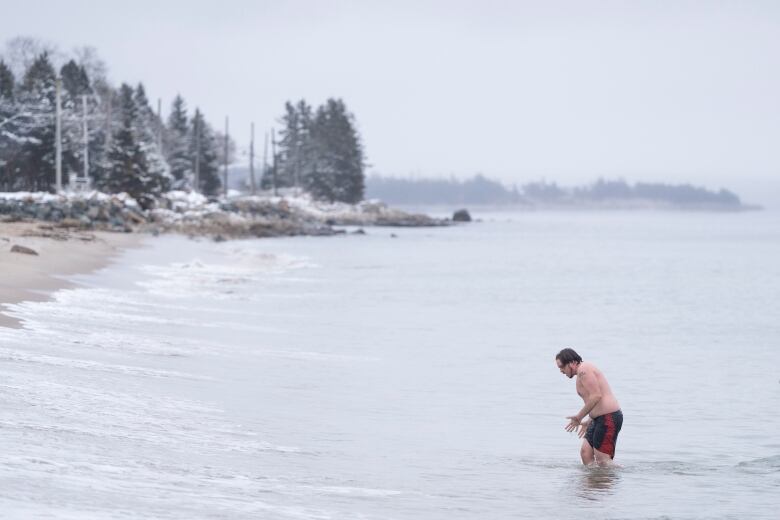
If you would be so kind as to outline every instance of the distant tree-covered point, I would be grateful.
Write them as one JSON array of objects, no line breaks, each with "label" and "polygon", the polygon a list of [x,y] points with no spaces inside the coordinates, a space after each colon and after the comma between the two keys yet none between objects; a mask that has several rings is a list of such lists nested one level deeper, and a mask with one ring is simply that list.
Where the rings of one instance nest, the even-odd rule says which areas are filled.
[{"label": "distant tree-covered point", "polygon": [[726,189],[712,190],[687,184],[639,183],[631,184],[621,180],[608,180],[600,179],[589,185],[574,187],[563,187],[553,182],[539,181],[508,187],[499,182],[480,175],[464,180],[454,178],[444,179],[400,178],[372,175],[366,181],[366,198],[378,198],[390,204],[413,205],[495,205],[518,206],[530,209],[557,208],[629,209],[636,208],[649,208],[729,210],[756,209],[751,206],[745,206],[737,195]]}]

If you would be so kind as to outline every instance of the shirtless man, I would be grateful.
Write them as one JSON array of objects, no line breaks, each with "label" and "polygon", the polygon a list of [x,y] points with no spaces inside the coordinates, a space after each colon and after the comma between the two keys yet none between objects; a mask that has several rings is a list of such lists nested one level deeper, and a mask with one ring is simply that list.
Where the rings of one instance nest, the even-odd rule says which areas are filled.
[{"label": "shirtless man", "polygon": [[560,371],[570,379],[577,375],[576,390],[585,403],[577,415],[566,417],[570,421],[564,428],[569,432],[577,430],[580,438],[585,437],[580,452],[583,464],[610,465],[614,457],[617,437],[622,426],[623,416],[618,403],[604,375],[596,366],[589,362],[583,362],[581,357],[572,349],[566,347],[556,355],[556,364]]}]

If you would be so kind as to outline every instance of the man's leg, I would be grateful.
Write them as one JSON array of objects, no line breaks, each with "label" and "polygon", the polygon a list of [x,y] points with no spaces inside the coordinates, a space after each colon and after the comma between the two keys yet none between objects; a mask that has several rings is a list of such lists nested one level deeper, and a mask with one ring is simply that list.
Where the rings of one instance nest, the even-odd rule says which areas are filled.
[{"label": "man's leg", "polygon": [[609,454],[601,452],[593,448],[593,451],[596,463],[601,466],[609,466],[613,465],[613,459]]},{"label": "man's leg", "polygon": [[586,465],[592,464],[595,460],[594,455],[595,450],[592,447],[587,440],[583,440],[580,453],[583,464]]}]

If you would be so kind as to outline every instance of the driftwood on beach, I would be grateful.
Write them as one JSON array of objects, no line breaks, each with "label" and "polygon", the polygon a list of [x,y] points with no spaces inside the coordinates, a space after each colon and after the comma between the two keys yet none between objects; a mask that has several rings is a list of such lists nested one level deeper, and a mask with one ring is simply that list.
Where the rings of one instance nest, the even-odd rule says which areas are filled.
[{"label": "driftwood on beach", "polygon": [[307,197],[237,197],[219,201],[210,200],[198,194],[183,192],[170,192],[163,195],[153,209],[143,210],[135,200],[124,194],[114,195],[93,192],[88,194],[55,195],[44,193],[0,193],[0,221],[38,221],[49,222],[58,227],[129,232],[135,231],[157,233],[173,232],[191,235],[231,238],[289,236],[303,235],[320,236],[344,233],[337,226],[364,226],[420,227],[449,225],[450,221],[393,209],[378,201],[368,201],[353,205],[320,203]]}]

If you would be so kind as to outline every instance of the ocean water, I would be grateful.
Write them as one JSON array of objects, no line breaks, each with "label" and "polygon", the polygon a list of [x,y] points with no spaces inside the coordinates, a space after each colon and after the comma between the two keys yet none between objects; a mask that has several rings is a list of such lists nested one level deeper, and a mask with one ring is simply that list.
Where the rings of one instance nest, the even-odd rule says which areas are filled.
[{"label": "ocean water", "polygon": [[[81,286],[56,293],[52,301],[13,305],[9,312],[24,321],[23,330],[0,329],[0,518],[443,519],[564,518],[774,519],[780,517],[780,314],[780,218],[771,212],[727,214],[614,212],[574,213],[482,214],[482,222],[442,229],[367,229],[367,235],[216,242],[169,236],[148,239],[143,247],[127,251],[109,268],[77,279]],[[583,468],[578,459],[580,439],[564,430],[565,418],[581,408],[573,383],[556,370],[554,354],[568,345],[604,370],[626,416],[613,469]]]}]

